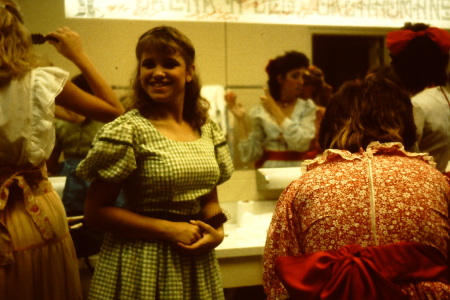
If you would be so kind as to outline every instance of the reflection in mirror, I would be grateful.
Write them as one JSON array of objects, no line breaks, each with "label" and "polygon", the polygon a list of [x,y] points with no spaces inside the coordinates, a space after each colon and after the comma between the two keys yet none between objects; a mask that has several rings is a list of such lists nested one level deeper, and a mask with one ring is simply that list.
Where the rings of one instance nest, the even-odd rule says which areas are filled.
[{"label": "reflection in mirror", "polygon": [[[317,133],[326,105],[326,101],[306,92],[314,81],[320,78],[322,86],[326,87],[326,100],[335,92],[344,81],[363,78],[369,69],[387,63],[389,57],[385,51],[383,35],[346,35],[316,34],[311,36],[313,41],[313,62],[310,67],[302,71],[302,92],[297,96],[303,99],[302,103],[304,110],[309,99],[313,99],[316,105],[316,122],[315,127]],[[267,109],[270,109],[270,103],[263,103],[264,90],[261,86],[238,86],[228,87],[236,96],[236,102],[240,104],[246,113],[243,121],[239,123],[236,113],[232,113],[231,106],[228,102],[228,138],[236,169],[251,169],[261,167],[292,167],[292,164],[280,164],[268,165],[258,164],[258,161],[249,161],[244,157],[249,155],[242,148],[242,140],[246,139],[242,131],[250,131],[256,127],[267,127],[276,124],[277,120],[274,113],[267,114]],[[302,156],[301,160],[313,158],[321,153],[315,138],[310,138],[310,148],[306,149],[308,153],[306,157]],[[266,112],[256,117],[254,112],[258,106],[263,106]],[[261,123],[264,114],[271,115],[272,121],[268,124]],[[279,108],[288,115],[295,116],[295,109],[290,111],[283,107]],[[281,76],[285,84],[289,78],[286,73]],[[284,139],[280,129],[279,140]],[[287,124],[276,125],[280,128]],[[299,166],[300,162],[294,165]]]},{"label": "reflection in mirror", "polygon": [[[241,101],[237,99],[237,94],[232,91],[228,92],[225,97],[229,111],[233,114],[236,127],[240,130],[237,135],[239,152],[242,162],[247,163],[253,162],[256,168],[290,167],[299,166],[301,160],[314,158],[318,150],[310,148],[311,142],[315,137],[316,106],[311,99],[300,99],[303,83],[303,76],[309,66],[309,60],[305,54],[297,51],[286,51],[285,53],[269,60],[265,68],[267,75],[267,89],[264,89],[264,94],[259,97],[259,104],[255,106],[248,112],[244,110]],[[250,118],[251,126],[248,126],[247,118]]]},{"label": "reflection in mirror", "polygon": [[256,182],[259,195],[265,200],[269,200],[278,199],[283,190],[294,180],[301,176],[302,172],[299,167],[287,167],[285,168],[260,168],[256,170]]},{"label": "reflection in mirror", "polygon": [[335,92],[344,81],[358,78],[362,80],[369,69],[384,64],[388,55],[384,45],[384,35],[377,36],[359,35],[315,34],[312,36],[313,48],[313,52],[312,59],[315,65],[322,69],[325,75],[327,83],[331,85]]},{"label": "reflection in mirror", "polygon": [[[233,162],[236,170],[249,169],[254,169],[254,162],[242,162],[241,155],[239,149],[239,138],[242,134],[241,131],[243,128],[237,124],[235,117],[228,108],[227,119],[227,126],[228,124],[227,136],[231,153],[233,158]],[[258,106],[261,102],[260,98],[264,93],[263,86],[237,85],[232,86],[228,86],[226,93],[232,91],[236,94],[236,98],[242,106],[243,110],[249,112],[254,107]],[[244,121],[247,128],[251,128],[251,121],[247,114]]]}]

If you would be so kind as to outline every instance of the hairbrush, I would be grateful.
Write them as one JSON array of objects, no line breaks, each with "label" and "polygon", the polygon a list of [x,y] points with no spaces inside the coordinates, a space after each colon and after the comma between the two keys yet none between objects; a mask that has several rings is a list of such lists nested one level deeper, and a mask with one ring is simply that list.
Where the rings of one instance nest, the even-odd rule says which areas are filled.
[{"label": "hairbrush", "polygon": [[31,37],[32,43],[37,45],[44,44],[46,41],[51,40],[57,42],[58,42],[58,39],[55,38],[47,35],[48,36],[44,36],[43,34],[38,33],[36,34],[31,34]]},{"label": "hairbrush", "polygon": [[204,220],[202,221],[204,222],[216,229],[220,227],[223,224],[230,219],[228,212],[224,211],[226,210],[221,209],[221,211],[212,215]]}]

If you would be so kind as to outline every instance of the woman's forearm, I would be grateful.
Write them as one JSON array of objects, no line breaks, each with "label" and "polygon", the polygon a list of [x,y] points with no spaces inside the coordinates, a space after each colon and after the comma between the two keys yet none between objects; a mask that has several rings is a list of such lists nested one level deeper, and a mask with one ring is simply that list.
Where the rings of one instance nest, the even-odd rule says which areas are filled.
[{"label": "woman's forearm", "polygon": [[90,59],[86,54],[82,53],[77,58],[72,61],[80,70],[89,84],[93,91],[94,95],[101,99],[110,105],[117,110],[119,114],[123,114],[124,110],[123,106],[110,86],[103,77]]},{"label": "woman's forearm", "polygon": [[209,194],[204,196],[201,200],[201,204],[202,206],[201,211],[201,215],[203,220],[208,218],[221,211],[221,210],[218,198],[217,188],[214,188]]},{"label": "woman's forearm", "polygon": [[105,206],[92,210],[86,209],[85,216],[86,221],[90,225],[119,236],[132,239],[167,239],[167,233],[170,226],[169,221],[147,217],[118,207],[110,206]]},{"label": "woman's forearm", "polygon": [[[76,112],[82,113],[85,111],[89,114],[93,114],[95,119],[101,121],[110,121],[116,117],[124,113],[124,109],[114,92],[110,86],[99,72],[85,52],[82,43],[80,36],[75,32],[66,27],[62,27],[51,33],[47,36],[54,38],[47,41],[52,44],[59,53],[74,63],[80,70],[92,89],[95,96],[91,98],[81,94],[72,88],[67,82],[62,92],[57,99],[59,104],[70,109],[74,106]],[[100,110],[100,116],[98,117],[89,111]],[[101,102],[97,104],[92,102]],[[79,104],[77,102],[85,102]],[[72,104],[69,102],[76,102]]]},{"label": "woman's forearm", "polygon": [[87,222],[93,226],[124,238],[137,239],[162,239],[177,243],[191,244],[201,238],[201,230],[195,225],[185,222],[173,222],[161,219],[153,218],[142,215],[114,206],[116,200],[121,188],[121,184],[110,183],[97,180],[91,183],[85,205],[85,218]]}]

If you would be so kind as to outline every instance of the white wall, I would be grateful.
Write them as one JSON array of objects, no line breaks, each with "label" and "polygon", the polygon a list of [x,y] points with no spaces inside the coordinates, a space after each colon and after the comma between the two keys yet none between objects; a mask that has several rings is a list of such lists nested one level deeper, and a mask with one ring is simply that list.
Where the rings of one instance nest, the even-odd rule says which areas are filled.
[{"label": "white wall", "polygon": [[[167,22],[124,20],[84,19],[64,19],[64,4],[62,0],[19,0],[26,23],[32,33],[41,33],[46,34],[59,27],[66,26],[78,32],[82,37],[86,51],[109,82],[116,86],[128,85],[130,77],[135,68],[134,48],[138,38],[145,31],[155,26],[162,25],[168,25],[175,26],[187,35],[193,42],[198,54],[197,59],[197,67],[203,84],[240,85],[264,85],[266,80],[264,69],[268,59],[280,54],[287,50],[299,50],[311,57],[311,35],[308,27],[290,25],[241,24],[231,23]],[[38,51],[55,64],[69,71],[74,75],[78,71],[55,51],[52,46],[45,44],[37,47]]]}]

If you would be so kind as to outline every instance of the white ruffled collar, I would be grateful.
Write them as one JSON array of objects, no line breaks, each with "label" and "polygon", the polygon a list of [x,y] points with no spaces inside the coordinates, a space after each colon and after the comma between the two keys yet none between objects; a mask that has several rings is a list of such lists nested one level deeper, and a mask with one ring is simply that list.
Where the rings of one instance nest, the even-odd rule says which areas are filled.
[{"label": "white ruffled collar", "polygon": [[303,173],[316,167],[321,164],[335,160],[336,158],[340,158],[351,161],[352,160],[361,160],[365,157],[372,157],[376,154],[383,154],[403,156],[412,157],[416,158],[421,159],[426,162],[435,167],[436,163],[434,161],[433,157],[426,153],[419,153],[407,152],[402,144],[398,142],[381,143],[376,140],[368,145],[365,151],[361,148],[359,152],[355,153],[346,150],[332,149],[328,149],[323,152],[322,156],[312,160],[305,160],[302,164],[301,168]]}]

